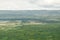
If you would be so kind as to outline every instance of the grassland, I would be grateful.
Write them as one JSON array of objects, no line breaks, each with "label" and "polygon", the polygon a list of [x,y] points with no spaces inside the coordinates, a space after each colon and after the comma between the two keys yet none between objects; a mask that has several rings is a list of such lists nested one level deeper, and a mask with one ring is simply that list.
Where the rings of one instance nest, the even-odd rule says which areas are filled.
[{"label": "grassland", "polygon": [[[8,23],[4,25],[0,25],[0,40],[60,40],[60,23],[49,23],[43,24],[45,25],[40,24],[34,25],[36,24],[30,25],[32,24],[28,25],[24,25],[23,23],[21,27],[21,24],[18,23],[18,24],[11,25],[12,23]],[[9,25],[7,24],[11,24]]]}]

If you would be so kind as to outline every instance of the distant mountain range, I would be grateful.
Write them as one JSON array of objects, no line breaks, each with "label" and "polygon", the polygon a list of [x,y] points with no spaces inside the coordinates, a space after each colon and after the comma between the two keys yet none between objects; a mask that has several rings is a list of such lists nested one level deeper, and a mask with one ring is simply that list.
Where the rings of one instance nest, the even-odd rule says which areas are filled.
[{"label": "distant mountain range", "polygon": [[31,17],[35,18],[33,17],[41,17],[54,16],[59,17],[60,15],[60,10],[17,10],[19,11],[13,10],[15,11],[9,10],[0,10],[0,18],[23,18],[27,17],[26,18]]},{"label": "distant mountain range", "polygon": [[49,20],[52,21],[50,20],[55,21],[60,21],[60,10],[0,10],[0,20],[13,20],[11,19],[16,20]]}]

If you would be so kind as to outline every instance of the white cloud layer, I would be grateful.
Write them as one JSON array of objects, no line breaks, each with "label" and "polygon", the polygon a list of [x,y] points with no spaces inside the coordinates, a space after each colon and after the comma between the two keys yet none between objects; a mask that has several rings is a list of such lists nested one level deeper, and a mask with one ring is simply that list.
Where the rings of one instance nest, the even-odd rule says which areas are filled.
[{"label": "white cloud layer", "polygon": [[0,0],[0,10],[60,10],[60,0]]}]

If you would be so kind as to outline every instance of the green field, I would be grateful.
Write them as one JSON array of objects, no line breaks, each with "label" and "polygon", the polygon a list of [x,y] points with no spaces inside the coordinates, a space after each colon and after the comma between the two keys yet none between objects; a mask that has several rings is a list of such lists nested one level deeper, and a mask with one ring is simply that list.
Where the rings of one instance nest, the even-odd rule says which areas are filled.
[{"label": "green field", "polygon": [[15,25],[15,27],[11,26],[13,25],[9,26],[10,25],[6,26],[8,25],[2,26],[0,26],[0,27],[4,27],[2,28],[0,28],[0,40],[60,40],[60,23],[46,23],[48,24],[40,25],[42,24],[38,25],[25,25],[19,26],[21,25]]}]

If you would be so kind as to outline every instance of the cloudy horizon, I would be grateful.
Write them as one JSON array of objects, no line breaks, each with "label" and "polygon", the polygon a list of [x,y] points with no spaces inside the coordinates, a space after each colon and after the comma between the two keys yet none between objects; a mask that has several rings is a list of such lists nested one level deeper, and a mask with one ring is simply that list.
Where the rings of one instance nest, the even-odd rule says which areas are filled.
[{"label": "cloudy horizon", "polygon": [[0,10],[60,10],[60,0],[0,0]]}]

